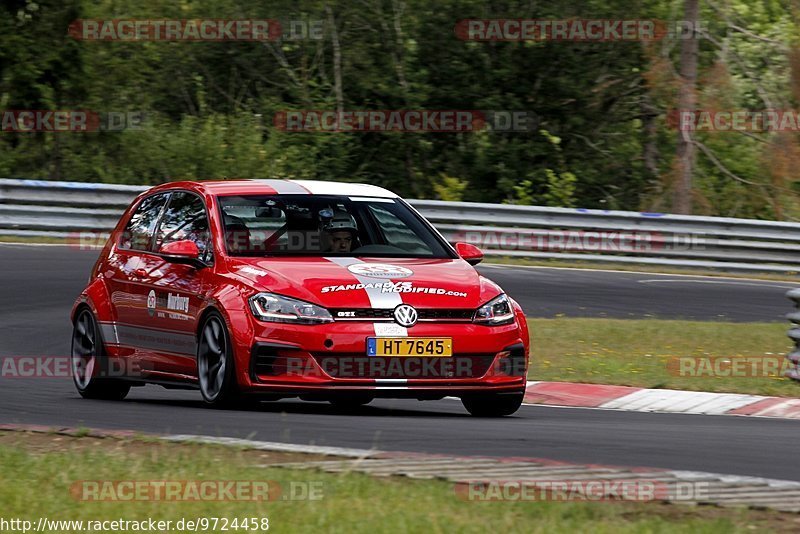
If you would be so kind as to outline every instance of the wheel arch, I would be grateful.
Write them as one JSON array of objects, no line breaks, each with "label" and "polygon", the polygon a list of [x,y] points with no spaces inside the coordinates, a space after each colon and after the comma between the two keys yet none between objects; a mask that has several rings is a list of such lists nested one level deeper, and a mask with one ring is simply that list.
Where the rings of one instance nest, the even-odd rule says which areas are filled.
[{"label": "wheel arch", "polygon": [[223,312],[219,308],[216,304],[210,304],[199,315],[195,331],[195,336],[199,342],[202,328],[205,321],[211,313],[216,313],[223,317],[223,319],[226,323],[230,331],[229,321]]},{"label": "wheel arch", "polygon": [[101,278],[96,278],[87,286],[76,300],[70,314],[70,319],[73,323],[81,306],[88,306],[98,322],[113,322],[115,318],[113,310],[111,306],[111,299],[107,288],[104,282]]},{"label": "wheel arch", "polygon": [[71,313],[70,319],[73,324],[77,317],[83,310],[87,310],[94,315],[96,315],[94,309],[87,300],[81,300],[76,303]]},{"label": "wheel arch", "polygon": [[[217,303],[211,303],[203,310],[199,316],[195,330],[195,337],[197,341],[197,346],[199,351],[201,334],[205,322],[210,315],[215,314],[220,316],[224,323],[230,343],[234,353],[234,361],[236,358],[239,342],[233,322],[224,308]],[[239,367],[235,362],[235,367]]]}]

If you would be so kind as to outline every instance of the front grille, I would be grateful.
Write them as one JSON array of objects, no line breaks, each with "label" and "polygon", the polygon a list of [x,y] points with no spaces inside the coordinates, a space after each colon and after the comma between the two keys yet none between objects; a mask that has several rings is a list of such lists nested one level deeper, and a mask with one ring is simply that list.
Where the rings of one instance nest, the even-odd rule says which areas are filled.
[{"label": "front grille", "polygon": [[464,320],[471,321],[475,312],[471,309],[423,309],[418,311],[420,320]]},{"label": "front grille", "polygon": [[[390,321],[394,319],[393,313],[394,309],[356,308],[334,308],[328,310],[336,321]],[[472,309],[417,309],[419,321],[460,322],[471,322],[474,312]]]},{"label": "front grille", "polygon": [[328,374],[335,378],[386,379],[462,379],[479,378],[485,374],[494,360],[496,354],[457,354],[451,357],[388,357],[366,356],[362,353],[311,353],[318,365]]}]

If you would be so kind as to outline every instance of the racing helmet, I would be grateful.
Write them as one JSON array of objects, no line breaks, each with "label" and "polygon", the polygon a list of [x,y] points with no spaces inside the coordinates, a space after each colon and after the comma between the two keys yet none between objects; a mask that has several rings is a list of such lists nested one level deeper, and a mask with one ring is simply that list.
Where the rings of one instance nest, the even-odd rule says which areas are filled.
[{"label": "racing helmet", "polygon": [[329,233],[348,231],[355,237],[358,233],[358,229],[357,224],[353,216],[346,212],[340,211],[334,212],[331,210],[322,210],[320,214],[322,221],[322,231]]}]

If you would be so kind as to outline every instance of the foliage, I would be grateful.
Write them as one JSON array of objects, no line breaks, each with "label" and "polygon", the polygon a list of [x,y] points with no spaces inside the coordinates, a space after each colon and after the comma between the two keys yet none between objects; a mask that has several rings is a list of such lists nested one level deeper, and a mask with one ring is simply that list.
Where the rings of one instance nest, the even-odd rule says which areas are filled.
[{"label": "foliage", "polygon": [[439,179],[433,186],[435,192],[438,199],[445,201],[460,201],[463,199],[463,195],[469,184],[466,180],[463,180],[441,173]]},{"label": "foliage", "polygon": [[[276,177],[364,181],[394,189],[403,196],[613,209],[669,209],[677,132],[668,124],[668,113],[676,107],[678,40],[585,42],[476,42],[459,40],[453,31],[456,21],[472,18],[681,19],[682,1],[585,0],[535,5],[519,0],[488,4],[474,0],[367,0],[360,2],[201,0],[123,2],[119,0],[7,0],[0,5],[0,109],[79,109],[144,113],[142,128],[91,133],[0,133],[0,176],[150,184],[182,178]],[[708,109],[792,109],[798,102],[800,83],[799,31],[786,0],[703,2],[701,18],[710,22],[700,48],[699,104]],[[800,160],[798,134],[698,133],[697,138],[715,159],[699,152],[695,177],[694,212],[720,215],[795,219],[800,217],[799,186],[794,170]],[[323,38],[269,42],[82,42],[66,35],[70,22],[80,18],[201,18],[206,17],[323,21]],[[276,113],[289,110],[334,110],[340,103],[345,110],[427,109],[528,111],[534,127],[520,133],[489,130],[459,133],[345,132],[341,133],[285,132],[275,126]],[[334,51],[337,42],[342,56],[338,69]]]}]

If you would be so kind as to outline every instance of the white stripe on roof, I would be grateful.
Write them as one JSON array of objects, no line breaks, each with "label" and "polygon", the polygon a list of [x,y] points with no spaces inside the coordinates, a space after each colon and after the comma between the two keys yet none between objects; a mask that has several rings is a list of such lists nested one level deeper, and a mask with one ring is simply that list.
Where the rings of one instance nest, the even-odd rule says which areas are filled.
[{"label": "white stripe on roof", "polygon": [[259,179],[258,182],[266,185],[272,188],[279,194],[309,194],[310,192],[300,185],[289,180],[271,179]]},{"label": "white stripe on roof", "polygon": [[[384,198],[399,198],[396,194],[383,188],[368,184],[356,183],[303,180],[293,180],[288,182],[301,186],[309,191],[313,194],[326,195],[361,196],[366,196]],[[282,192],[276,187],[279,193]]]}]

